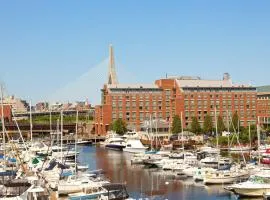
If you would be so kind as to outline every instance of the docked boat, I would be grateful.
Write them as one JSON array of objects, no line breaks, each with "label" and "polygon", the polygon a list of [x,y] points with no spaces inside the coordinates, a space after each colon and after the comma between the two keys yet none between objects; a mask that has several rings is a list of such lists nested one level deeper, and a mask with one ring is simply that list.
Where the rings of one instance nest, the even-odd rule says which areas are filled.
[{"label": "docked boat", "polygon": [[234,182],[239,181],[242,179],[240,178],[245,178],[249,176],[249,172],[245,170],[218,170],[218,171],[210,173],[206,175],[205,175],[203,180],[204,184],[229,184]]},{"label": "docked boat", "polygon": [[195,173],[195,172],[197,169],[197,167],[193,167],[192,166],[188,167],[184,169],[183,169],[182,173],[189,177],[193,177]]},{"label": "docked boat", "polygon": [[108,133],[108,134],[105,139],[105,141],[99,143],[101,147],[105,147],[106,145],[110,143],[113,138],[121,138],[120,135],[116,135],[118,134],[111,132],[113,133]]},{"label": "docked boat", "polygon": [[82,200],[97,199],[101,197],[101,195],[104,195],[108,193],[108,192],[105,188],[101,187],[97,186],[99,187],[86,188],[83,188],[81,192],[69,194],[68,197],[69,200]]},{"label": "docked boat", "polygon": [[203,168],[199,167],[194,169],[194,173],[193,177],[194,181],[203,181],[205,176],[211,173],[216,171],[216,169],[210,168]]},{"label": "docked boat", "polygon": [[225,169],[229,167],[231,165],[232,161],[230,158],[220,157],[220,159],[217,155],[217,157],[207,157],[205,158],[200,160],[199,165],[202,167],[209,167],[219,169]]},{"label": "docked boat", "polygon": [[168,156],[170,155],[173,148],[173,145],[171,144],[167,144],[169,145],[162,145],[162,146],[158,152],[156,153],[158,154]]},{"label": "docked boat", "polygon": [[143,145],[139,139],[129,139],[126,144],[126,146],[123,150],[124,152],[135,153],[142,153],[146,151],[147,147],[143,146]]},{"label": "docked boat", "polygon": [[103,184],[107,184],[109,182],[105,181],[95,182],[86,177],[83,177],[77,178],[73,176],[71,176],[66,180],[60,181],[58,184],[58,194],[61,195],[67,195],[73,193],[77,193],[84,192],[82,191],[87,189],[91,190],[93,188],[101,187]]},{"label": "docked boat", "polygon": [[94,187],[90,189],[84,189],[82,192],[78,193],[69,194],[69,200],[88,200],[92,199],[109,200],[123,200],[128,198],[129,196],[126,190],[126,189],[125,185],[121,184],[105,184],[104,186],[100,187]]},{"label": "docked boat", "polygon": [[126,146],[126,142],[121,138],[113,137],[115,138],[111,138],[109,142],[107,142],[109,143],[105,145],[106,148],[116,150],[122,151]]},{"label": "docked boat", "polygon": [[78,139],[76,142],[77,145],[85,145],[92,144],[92,142],[93,141],[89,140]]},{"label": "docked boat", "polygon": [[84,171],[88,170],[89,166],[87,165],[77,165],[77,170],[80,171]]},{"label": "docked boat", "polygon": [[238,195],[242,196],[257,197],[263,197],[265,193],[266,194],[270,192],[270,174],[268,173],[258,173],[258,174],[250,176],[250,177],[247,181],[231,185],[229,188],[231,190]]},{"label": "docked boat", "polygon": [[239,145],[238,146],[234,146],[229,148],[229,151],[234,152],[245,152],[253,150],[251,149],[253,148],[249,146],[245,146]]}]

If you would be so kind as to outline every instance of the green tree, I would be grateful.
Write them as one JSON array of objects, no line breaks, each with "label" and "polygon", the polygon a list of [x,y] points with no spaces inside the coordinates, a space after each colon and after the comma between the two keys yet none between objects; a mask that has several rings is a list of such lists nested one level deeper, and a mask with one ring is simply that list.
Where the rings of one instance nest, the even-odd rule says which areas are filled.
[{"label": "green tree", "polygon": [[181,124],[181,120],[179,116],[180,115],[176,115],[173,117],[172,128],[172,132],[173,134],[177,134],[181,132],[181,127],[182,129]]},{"label": "green tree", "polygon": [[127,131],[126,123],[121,119],[118,119],[114,121],[112,125],[112,130],[116,132],[118,134],[122,135],[126,133]]},{"label": "green tree", "polygon": [[217,123],[217,127],[219,135],[220,134],[224,131],[225,131],[225,126],[223,120],[221,116],[218,116]]},{"label": "green tree", "polygon": [[201,132],[201,128],[199,123],[197,117],[192,117],[191,130],[191,132],[195,133],[196,134],[202,133]]},{"label": "green tree", "polygon": [[[219,145],[222,146],[227,146],[228,144],[228,137],[226,136],[218,136]],[[213,138],[212,143],[214,145],[216,145],[216,141],[217,143],[216,138],[217,137]]]},{"label": "green tree", "polygon": [[230,128],[231,133],[232,132],[236,131],[236,133],[238,129],[239,117],[237,112],[234,112],[233,117],[232,115],[232,120]]},{"label": "green tree", "polygon": [[211,133],[213,129],[213,125],[212,118],[211,116],[207,114],[205,117],[203,125],[203,131],[206,133]]}]

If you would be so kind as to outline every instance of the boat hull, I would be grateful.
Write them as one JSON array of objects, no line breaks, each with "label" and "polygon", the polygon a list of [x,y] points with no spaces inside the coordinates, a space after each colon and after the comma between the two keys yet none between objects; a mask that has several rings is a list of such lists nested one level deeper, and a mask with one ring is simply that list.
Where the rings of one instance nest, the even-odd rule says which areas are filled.
[{"label": "boat hull", "polygon": [[214,177],[216,178],[204,178],[203,180],[204,184],[229,184],[235,182],[237,179],[237,177],[229,177],[225,178],[227,177],[218,178]]},{"label": "boat hull", "polygon": [[111,144],[107,144],[105,147],[108,149],[116,150],[120,151],[124,151],[123,150],[125,147],[125,145],[121,145]]},{"label": "boat hull", "polygon": [[241,196],[259,197],[261,197],[266,193],[270,192],[270,188],[233,188],[233,191],[237,194]]},{"label": "boat hull", "polygon": [[133,153],[144,153],[146,150],[146,148],[127,148],[127,147],[123,149],[124,152]]},{"label": "boat hull", "polygon": [[95,200],[99,198],[102,195],[104,195],[108,193],[107,191],[103,191],[99,192],[90,194],[75,194],[69,195],[69,198],[67,199],[72,200],[84,200],[95,199]]}]

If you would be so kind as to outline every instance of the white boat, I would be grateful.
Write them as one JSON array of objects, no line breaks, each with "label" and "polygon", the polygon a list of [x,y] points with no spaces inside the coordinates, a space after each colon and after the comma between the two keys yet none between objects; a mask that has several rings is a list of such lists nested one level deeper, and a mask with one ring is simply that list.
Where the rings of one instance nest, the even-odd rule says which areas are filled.
[{"label": "white boat", "polygon": [[206,175],[205,175],[203,180],[204,184],[227,184],[232,183],[238,181],[242,178],[247,177],[249,176],[249,172],[246,170],[223,170],[219,171],[218,171],[210,173]]},{"label": "white boat", "polygon": [[89,140],[78,139],[76,142],[77,145],[83,145],[92,144],[92,141],[91,140],[87,141]]},{"label": "white boat", "polygon": [[188,168],[183,169],[182,173],[188,176],[189,177],[193,177],[195,173],[195,172],[197,169],[197,167],[195,167],[189,166],[191,167],[186,167]]},{"label": "white boat", "polygon": [[126,146],[126,142],[121,138],[120,138],[114,137],[116,138],[110,138],[109,142],[104,146],[109,149],[118,150],[122,151]]},{"label": "white boat", "polygon": [[159,151],[158,150],[157,154],[162,155],[169,156],[171,153],[173,146],[174,145],[171,144],[167,145],[163,145]]},{"label": "white boat", "polygon": [[142,153],[146,151],[147,147],[143,146],[143,145],[139,139],[129,139],[126,144],[126,146],[123,150],[124,152],[135,153]]},{"label": "white boat", "polygon": [[[131,159],[131,164],[143,164],[145,160],[149,159],[149,155],[148,155],[144,153],[139,153],[137,154],[133,154],[133,157]],[[151,159],[151,156],[150,157]]]},{"label": "white boat", "polygon": [[200,148],[200,151],[203,152],[210,154],[219,154],[220,153],[220,149],[211,147],[209,146],[204,146]]},{"label": "white boat", "polygon": [[195,168],[195,171],[193,177],[194,181],[203,181],[205,176],[211,173],[216,171],[216,169],[210,168],[204,168],[198,167],[200,168]]},{"label": "white boat", "polygon": [[76,152],[72,150],[68,150],[70,151],[55,152],[52,152],[52,156],[56,158],[61,158],[65,159],[68,158],[66,159],[70,158],[74,158],[76,153],[78,156],[79,152]]},{"label": "white boat", "polygon": [[250,151],[253,149],[249,146],[232,146],[234,147],[230,147],[229,150],[229,151],[234,152]]},{"label": "white boat", "polygon": [[85,171],[90,167],[87,165],[77,165],[78,172],[79,171]]},{"label": "white boat", "polygon": [[[0,198],[0,200],[23,200],[34,199],[38,199],[38,198],[40,194],[40,193],[44,193],[45,190],[42,187],[34,185],[31,185],[30,188],[29,188],[23,193],[19,196],[13,197],[6,197]],[[44,195],[43,197],[45,197]]]},{"label": "white boat", "polygon": [[140,137],[138,133],[134,131],[129,131],[123,135],[122,138],[127,140],[130,139],[140,139]]},{"label": "white boat", "polygon": [[105,139],[105,141],[99,143],[101,147],[105,147],[108,143],[109,144],[112,138],[122,138],[120,136],[115,133],[108,133]]},{"label": "white boat", "polygon": [[106,184],[109,182],[105,181],[95,182],[90,180],[89,178],[85,177],[76,178],[75,176],[71,176],[66,180],[60,181],[58,184],[58,194],[61,195],[67,195],[72,193],[83,192],[83,189],[88,189],[100,187],[104,184]]},{"label": "white boat", "polygon": [[265,194],[269,193],[270,191],[270,174],[264,173],[257,173],[259,174],[250,176],[249,180],[241,183],[231,185],[229,188],[231,190],[238,195],[242,196],[257,197],[261,197]]},{"label": "white boat", "polygon": [[199,165],[202,167],[207,167],[223,169],[227,167],[232,163],[231,159],[222,157],[219,158],[217,155],[217,157],[213,156],[215,157],[207,157],[203,159],[200,160]]},{"label": "white boat", "polygon": [[92,199],[97,199],[101,197],[101,195],[104,195],[108,193],[108,192],[105,188],[101,187],[97,186],[99,187],[85,188],[83,188],[81,192],[69,194],[68,197],[69,200],[75,200]]},{"label": "white boat", "polygon": [[164,164],[162,167],[163,170],[170,170],[177,171],[179,172],[183,170],[184,165],[184,161],[183,159],[175,160],[171,160],[171,159],[165,163]]}]

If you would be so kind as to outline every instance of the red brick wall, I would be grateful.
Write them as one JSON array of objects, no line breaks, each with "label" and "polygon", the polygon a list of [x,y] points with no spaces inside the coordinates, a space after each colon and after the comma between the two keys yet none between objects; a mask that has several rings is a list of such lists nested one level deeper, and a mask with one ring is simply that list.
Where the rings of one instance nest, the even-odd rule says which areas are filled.
[{"label": "red brick wall", "polygon": [[184,92],[176,83],[175,79],[161,79],[154,82],[162,91],[155,93],[148,93],[144,92],[119,94],[120,93],[109,93],[106,84],[103,89],[103,106],[97,106],[95,110],[95,128],[97,134],[105,134],[107,129],[106,128],[114,119],[121,118],[128,124],[134,126],[137,131],[140,130],[141,124],[144,120],[148,120],[151,114],[153,118],[157,112],[158,117],[172,122],[173,115],[179,115],[183,114],[183,124],[185,128],[190,125],[192,116],[197,116],[201,124],[208,113],[214,118],[214,108],[217,107],[217,115],[221,115],[226,126],[227,121],[227,110],[230,114],[230,119],[235,111],[238,111],[242,126],[247,126],[249,121],[256,123],[257,112],[257,93],[254,91],[249,91],[235,92],[225,92],[221,90],[210,92]]},{"label": "red brick wall", "polygon": [[[7,105],[4,105],[3,112],[4,110],[4,114],[5,122],[11,122],[12,121],[12,117],[11,106]],[[0,104],[0,117],[2,117],[2,107]]]},{"label": "red brick wall", "polygon": [[261,126],[263,124],[270,127],[270,123],[269,125],[270,119],[270,93],[258,93],[257,102],[257,117],[259,118]]}]

